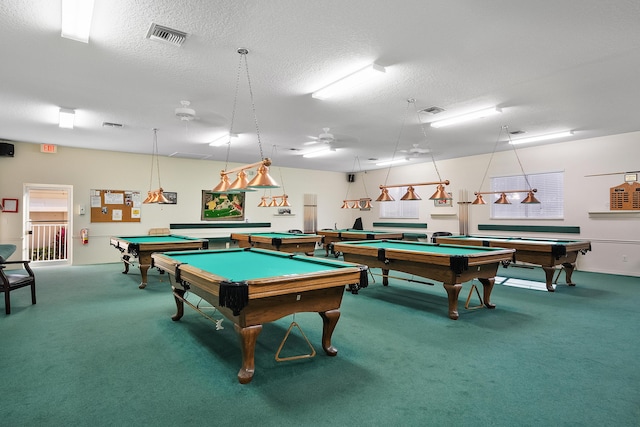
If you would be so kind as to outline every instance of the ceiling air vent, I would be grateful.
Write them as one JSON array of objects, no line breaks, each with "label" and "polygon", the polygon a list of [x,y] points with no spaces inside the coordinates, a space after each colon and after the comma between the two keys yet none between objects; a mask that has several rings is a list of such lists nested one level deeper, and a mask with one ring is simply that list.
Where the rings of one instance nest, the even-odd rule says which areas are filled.
[{"label": "ceiling air vent", "polygon": [[425,108],[421,110],[420,111],[420,112],[432,114],[437,114],[442,112],[446,110],[444,109],[436,106],[432,106],[432,107]]},{"label": "ceiling air vent", "polygon": [[178,47],[182,45],[186,39],[188,34],[184,32],[156,24],[152,23],[147,33],[146,38],[153,40],[159,41],[173,45]]}]

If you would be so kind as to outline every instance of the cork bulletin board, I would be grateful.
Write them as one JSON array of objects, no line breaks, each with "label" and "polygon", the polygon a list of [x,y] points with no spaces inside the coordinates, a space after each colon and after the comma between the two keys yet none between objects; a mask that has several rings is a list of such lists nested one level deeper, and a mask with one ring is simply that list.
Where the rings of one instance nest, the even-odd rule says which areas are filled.
[{"label": "cork bulletin board", "polygon": [[142,200],[140,191],[120,190],[90,190],[91,222],[140,222]]}]

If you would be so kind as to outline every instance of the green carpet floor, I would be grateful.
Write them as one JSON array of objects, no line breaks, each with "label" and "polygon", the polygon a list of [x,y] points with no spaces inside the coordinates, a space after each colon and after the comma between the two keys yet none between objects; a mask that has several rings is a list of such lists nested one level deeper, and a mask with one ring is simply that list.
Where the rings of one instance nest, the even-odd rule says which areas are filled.
[{"label": "green carpet floor", "polygon": [[[221,330],[189,307],[179,323],[169,318],[176,311],[167,276],[151,270],[147,289],[137,289],[140,277],[137,267],[123,276],[121,264],[36,268],[39,302],[32,307],[28,289],[12,292],[13,314],[0,317],[0,426],[147,426],[208,425],[259,426],[515,426],[640,426],[640,279],[575,271],[576,288],[562,285],[553,293],[496,285],[491,298],[497,309],[464,310],[463,306],[470,287],[466,283],[460,296],[460,320],[447,318],[447,297],[441,285],[430,286],[398,280],[383,288],[380,278],[357,295],[345,294],[333,342],[339,351],[336,357],[326,357],[320,346],[322,320],[316,313],[301,313],[266,325],[257,340],[255,377],[249,385],[238,384],[236,375],[241,363],[238,338],[230,321],[223,321]],[[319,353],[314,358],[280,363],[273,358],[292,320],[296,321]],[[499,276],[543,281],[542,269],[500,268]],[[309,350],[295,328],[282,353],[301,354]]]}]

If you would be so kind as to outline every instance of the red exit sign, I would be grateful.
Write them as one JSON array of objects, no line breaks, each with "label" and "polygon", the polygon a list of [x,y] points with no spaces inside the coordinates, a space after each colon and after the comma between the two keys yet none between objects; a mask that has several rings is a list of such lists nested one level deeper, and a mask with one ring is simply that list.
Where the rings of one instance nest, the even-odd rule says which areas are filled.
[{"label": "red exit sign", "polygon": [[52,144],[41,144],[41,152],[46,153],[57,153],[57,146]]}]

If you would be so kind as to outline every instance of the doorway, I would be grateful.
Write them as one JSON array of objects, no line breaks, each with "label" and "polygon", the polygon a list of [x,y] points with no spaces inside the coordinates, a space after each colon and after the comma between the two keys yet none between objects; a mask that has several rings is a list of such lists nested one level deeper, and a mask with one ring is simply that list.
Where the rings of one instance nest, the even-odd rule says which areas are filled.
[{"label": "doorway", "polygon": [[61,265],[71,265],[72,256],[72,209],[73,187],[69,185],[25,184],[24,191],[23,252],[23,259],[30,259],[34,264]]}]

